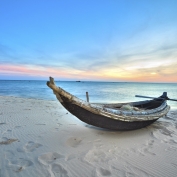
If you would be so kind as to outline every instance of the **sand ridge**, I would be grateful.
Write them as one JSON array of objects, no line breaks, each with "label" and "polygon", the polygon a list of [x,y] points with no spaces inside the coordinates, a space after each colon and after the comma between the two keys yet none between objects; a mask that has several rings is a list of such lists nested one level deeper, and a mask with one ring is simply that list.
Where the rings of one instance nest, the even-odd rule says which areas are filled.
[{"label": "sand ridge", "polygon": [[69,113],[62,107],[58,101],[48,101],[5,96],[0,96],[0,176],[4,177],[8,176],[35,177],[45,176],[50,177],[76,177],[80,176],[89,177],[112,176],[119,177],[117,176],[134,177],[138,176],[153,177],[175,177],[177,173],[177,110],[171,110],[165,118],[160,119],[150,126],[139,130],[123,132],[106,130],[98,128],[85,124]]}]

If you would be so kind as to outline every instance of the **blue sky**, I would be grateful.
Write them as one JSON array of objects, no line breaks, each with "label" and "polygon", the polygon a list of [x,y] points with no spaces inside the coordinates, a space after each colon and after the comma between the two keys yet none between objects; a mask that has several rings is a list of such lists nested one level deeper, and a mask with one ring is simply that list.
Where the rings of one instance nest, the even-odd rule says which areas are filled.
[{"label": "blue sky", "polygon": [[120,81],[177,82],[177,0],[146,0],[142,1],[138,0],[109,0],[86,1],[80,0],[50,0],[40,0],[36,1],[22,0],[6,0],[0,2],[0,79],[47,79],[49,75],[61,80],[87,80]]}]

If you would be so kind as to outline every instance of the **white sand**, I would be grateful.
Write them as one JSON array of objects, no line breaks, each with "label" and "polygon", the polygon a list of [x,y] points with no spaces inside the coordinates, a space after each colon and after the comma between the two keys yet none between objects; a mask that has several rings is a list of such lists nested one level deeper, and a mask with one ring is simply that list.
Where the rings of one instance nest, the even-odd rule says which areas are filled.
[{"label": "white sand", "polygon": [[135,176],[142,177],[177,177],[177,111],[171,111],[166,118],[159,120],[150,126],[136,131],[121,132],[111,131],[95,128],[82,122],[65,110],[58,101],[47,101],[12,97],[0,96],[0,177],[14,177],[18,176],[25,177],[91,177],[98,176],[131,177]]}]

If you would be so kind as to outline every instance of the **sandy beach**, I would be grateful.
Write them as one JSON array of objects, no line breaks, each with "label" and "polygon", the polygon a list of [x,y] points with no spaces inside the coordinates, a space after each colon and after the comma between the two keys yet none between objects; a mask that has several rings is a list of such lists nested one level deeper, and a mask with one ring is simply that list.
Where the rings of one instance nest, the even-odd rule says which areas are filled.
[{"label": "sandy beach", "polygon": [[0,96],[0,177],[77,177],[97,177],[101,176],[126,177],[177,177],[177,110],[171,110],[165,118],[160,119],[150,126],[139,130],[122,132],[118,131],[110,131],[93,127],[82,122],[65,110],[58,101],[48,101],[42,100],[21,98],[8,96]]}]

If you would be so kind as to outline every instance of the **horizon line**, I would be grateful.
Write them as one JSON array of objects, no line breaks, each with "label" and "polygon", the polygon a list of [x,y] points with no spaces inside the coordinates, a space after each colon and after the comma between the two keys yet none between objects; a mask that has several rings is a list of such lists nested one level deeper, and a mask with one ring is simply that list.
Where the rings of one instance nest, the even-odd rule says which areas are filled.
[{"label": "horizon line", "polygon": [[[142,81],[144,82],[138,81],[106,81],[96,80],[98,81],[92,80],[53,80],[56,82],[101,82],[116,83],[144,83],[159,84],[177,84],[177,82],[150,82]],[[49,80],[39,79],[0,79],[0,81],[47,81]]]}]

